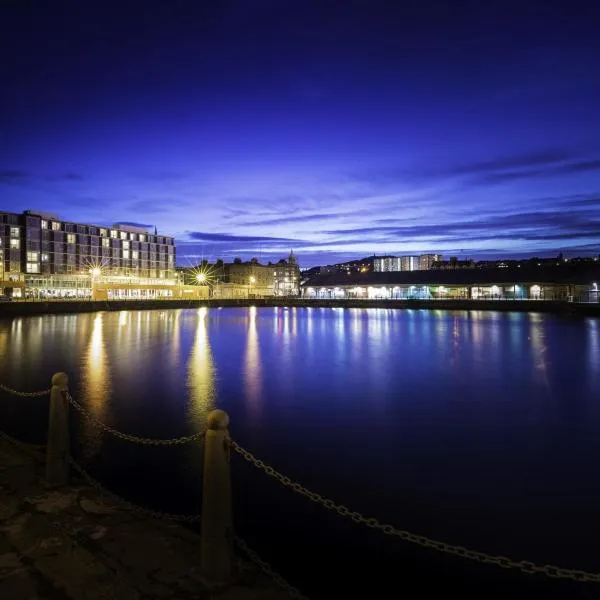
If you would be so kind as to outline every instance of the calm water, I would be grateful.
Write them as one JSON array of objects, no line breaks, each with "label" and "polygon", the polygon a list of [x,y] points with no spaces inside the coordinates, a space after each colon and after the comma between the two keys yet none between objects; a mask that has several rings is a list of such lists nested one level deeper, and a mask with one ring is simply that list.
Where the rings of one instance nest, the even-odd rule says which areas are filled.
[{"label": "calm water", "polygon": [[[203,428],[207,411],[219,406],[230,413],[232,437],[259,456],[316,491],[369,515],[415,532],[493,553],[600,571],[600,556],[595,543],[600,535],[600,320],[570,319],[538,314],[367,309],[245,309],[241,308],[126,312],[0,319],[0,381],[18,389],[43,389],[54,371],[67,371],[73,394],[99,418],[125,432],[161,437],[185,435]],[[400,592],[411,582],[426,592],[440,576],[454,589],[479,597],[519,591],[555,597],[592,597],[589,586],[547,585],[538,578],[513,576],[489,567],[477,567],[404,544],[338,518],[267,479],[236,456],[233,460],[236,521],[241,534],[285,576],[312,597],[343,597],[353,591],[369,595],[392,585]],[[192,512],[199,510],[201,452],[198,447],[167,449],[136,447],[105,436],[75,417],[75,456],[110,488],[142,504],[173,511]],[[1,428],[28,440],[43,441],[47,410],[43,401],[2,396],[0,406]]]}]

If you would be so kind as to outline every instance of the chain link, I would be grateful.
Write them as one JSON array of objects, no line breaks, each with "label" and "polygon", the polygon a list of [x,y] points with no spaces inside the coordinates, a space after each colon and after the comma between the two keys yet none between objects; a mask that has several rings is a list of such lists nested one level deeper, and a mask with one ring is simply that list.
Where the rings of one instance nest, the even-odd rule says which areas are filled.
[{"label": "chain link", "polygon": [[129,442],[145,445],[158,446],[168,446],[181,445],[202,439],[205,435],[204,431],[187,436],[170,439],[158,439],[141,437],[129,434],[123,433],[105,424],[94,417],[67,392],[67,397],[72,406],[94,425],[100,429],[115,436],[116,437]]},{"label": "chain link", "polygon": [[235,542],[240,549],[247,555],[249,559],[282,588],[287,591],[288,595],[295,600],[309,600],[299,590],[290,584],[281,576],[273,570],[269,563],[261,559],[255,551],[248,547],[244,540],[235,535],[234,538]]},{"label": "chain link", "polygon": [[0,384],[0,389],[1,389],[13,395],[24,397],[39,397],[48,395],[51,393],[51,389],[44,390],[35,392],[21,392],[7,386],[3,384]]},{"label": "chain link", "polygon": [[110,491],[95,479],[80,465],[69,455],[68,460],[72,466],[86,481],[89,485],[97,490],[103,495],[111,498],[136,513],[153,518],[181,522],[193,523],[201,521],[201,515],[172,514],[143,507],[127,500]]},{"label": "chain link", "polygon": [[354,522],[363,524],[371,528],[420,546],[464,558],[481,563],[494,565],[507,569],[516,569],[527,574],[541,574],[551,578],[567,579],[579,582],[600,582],[600,573],[591,573],[579,570],[566,569],[552,565],[538,565],[532,562],[523,560],[519,561],[502,556],[492,555],[439,541],[398,529],[391,525],[382,523],[374,518],[368,518],[356,511],[351,510],[343,504],[339,504],[293,481],[259,459],[230,439],[230,446],[247,461],[280,483],[316,503],[321,505],[343,517],[349,518]]}]

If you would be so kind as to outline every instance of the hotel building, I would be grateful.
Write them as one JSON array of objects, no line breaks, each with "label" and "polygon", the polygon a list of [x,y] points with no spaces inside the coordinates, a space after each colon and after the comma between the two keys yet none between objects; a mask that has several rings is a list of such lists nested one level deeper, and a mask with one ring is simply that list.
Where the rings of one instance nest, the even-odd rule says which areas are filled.
[{"label": "hotel building", "polygon": [[62,220],[55,215],[26,210],[23,214],[0,212],[0,292],[13,297],[31,297],[40,299],[67,298],[115,299],[122,298],[156,298],[176,296],[179,287],[175,272],[175,241],[173,237],[159,235],[142,228],[117,223],[111,227],[77,223]]}]

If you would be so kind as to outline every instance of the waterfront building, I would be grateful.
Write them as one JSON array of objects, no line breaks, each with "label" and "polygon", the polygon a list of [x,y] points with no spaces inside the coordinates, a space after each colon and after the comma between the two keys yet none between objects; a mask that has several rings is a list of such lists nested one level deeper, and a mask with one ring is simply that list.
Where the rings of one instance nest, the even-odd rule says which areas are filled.
[{"label": "waterfront building", "polygon": [[296,257],[292,251],[287,260],[283,259],[274,264],[262,265],[256,258],[247,262],[237,261],[223,264],[223,272],[222,281],[227,284],[234,284],[240,286],[248,286],[248,293],[249,297],[295,296],[299,295],[300,287],[300,272]]},{"label": "waterfront building", "polygon": [[159,298],[180,296],[184,293],[175,273],[175,238],[126,224],[115,224],[111,227],[78,223],[62,220],[56,215],[26,210],[23,214],[0,212],[0,292],[15,297],[30,297],[39,299],[72,298],[114,299],[121,298]]},{"label": "waterfront building", "polygon": [[445,269],[424,271],[355,273],[350,275],[335,273],[320,274],[302,282],[301,297],[309,299],[492,299],[553,300],[599,302],[598,286],[600,279],[600,263],[590,262],[544,269],[534,268],[472,269]]}]

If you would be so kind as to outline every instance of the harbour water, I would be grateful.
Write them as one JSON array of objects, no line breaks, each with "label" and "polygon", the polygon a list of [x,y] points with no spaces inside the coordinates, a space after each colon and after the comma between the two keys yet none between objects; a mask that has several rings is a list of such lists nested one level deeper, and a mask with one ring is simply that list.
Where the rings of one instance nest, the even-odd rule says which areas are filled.
[{"label": "harbour water", "polygon": [[[53,372],[66,371],[70,377],[72,394],[97,418],[122,431],[150,437],[178,437],[203,429],[208,410],[221,407],[231,415],[231,436],[268,463],[317,492],[397,527],[485,552],[600,572],[600,558],[594,544],[600,532],[597,510],[600,501],[600,319],[535,314],[471,311],[305,308],[204,308],[200,309],[34,316],[0,320],[0,382],[22,391],[46,388]],[[235,512],[238,530],[273,566],[312,597],[343,597],[340,590],[368,593],[417,581],[425,591],[433,575],[470,594],[492,589],[506,594],[514,585],[534,595],[542,591],[540,578],[518,577],[488,566],[475,566],[400,542],[344,519],[300,497],[234,456],[232,460]],[[140,504],[175,512],[199,511],[202,452],[198,446],[159,449],[127,444],[74,417],[75,457],[108,487]],[[14,398],[1,394],[0,429],[29,441],[43,441],[48,409],[44,400]],[[557,583],[548,594],[573,593]],[[585,585],[576,597],[588,597]]]}]

